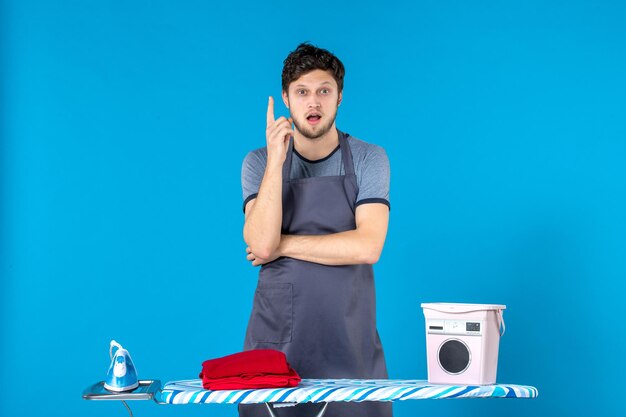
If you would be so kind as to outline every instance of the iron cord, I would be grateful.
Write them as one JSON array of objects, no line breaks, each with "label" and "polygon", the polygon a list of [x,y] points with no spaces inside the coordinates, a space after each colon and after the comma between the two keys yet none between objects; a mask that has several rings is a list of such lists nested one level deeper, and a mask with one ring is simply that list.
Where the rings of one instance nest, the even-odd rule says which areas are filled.
[{"label": "iron cord", "polygon": [[130,417],[133,417],[133,414],[130,408],[125,401],[121,401],[122,403],[127,409],[130,415]]}]

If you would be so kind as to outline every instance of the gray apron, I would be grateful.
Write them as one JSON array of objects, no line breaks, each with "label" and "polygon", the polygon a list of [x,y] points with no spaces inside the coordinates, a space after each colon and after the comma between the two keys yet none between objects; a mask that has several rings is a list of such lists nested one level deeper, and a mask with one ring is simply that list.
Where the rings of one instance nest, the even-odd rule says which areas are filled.
[{"label": "gray apron", "polygon": [[[323,378],[374,379],[388,378],[383,351],[376,327],[375,292],[372,265],[328,266],[285,257],[264,265],[261,269],[243,349],[276,349],[285,353],[290,364],[303,378]],[[352,157],[346,134],[338,131],[345,175],[289,180],[294,147],[292,139],[283,168],[283,209],[282,234],[321,235],[356,229],[355,206],[358,189]],[[391,403],[374,402],[352,403],[337,402],[328,404],[325,417],[340,416],[387,417],[392,415]],[[273,409],[277,417],[313,416],[320,408],[320,404],[301,404],[293,407]],[[239,405],[240,417],[267,417],[266,405]]]}]

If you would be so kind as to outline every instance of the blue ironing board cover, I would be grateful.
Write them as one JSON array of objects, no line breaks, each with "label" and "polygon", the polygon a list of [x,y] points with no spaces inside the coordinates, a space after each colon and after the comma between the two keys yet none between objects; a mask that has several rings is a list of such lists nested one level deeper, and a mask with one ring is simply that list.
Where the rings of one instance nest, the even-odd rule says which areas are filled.
[{"label": "blue ironing board cover", "polygon": [[201,379],[167,382],[155,396],[155,402],[166,404],[215,403],[229,404],[272,403],[319,403],[341,401],[351,402],[374,401],[392,401],[420,399],[479,398],[537,398],[538,390],[531,386],[503,384],[483,386],[448,385],[435,385],[422,380],[389,380],[385,379],[371,380],[336,379],[303,379],[296,388],[250,389],[240,390],[220,390],[212,391],[203,389]]}]

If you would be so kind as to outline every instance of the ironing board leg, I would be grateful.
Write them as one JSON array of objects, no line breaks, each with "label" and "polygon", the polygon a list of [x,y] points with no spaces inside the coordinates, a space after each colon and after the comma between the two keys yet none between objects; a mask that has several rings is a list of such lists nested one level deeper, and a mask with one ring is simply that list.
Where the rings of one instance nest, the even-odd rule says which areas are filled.
[{"label": "ironing board leg", "polygon": [[[315,417],[323,417],[324,414],[328,405],[328,403],[326,402],[323,407]],[[273,412],[271,407],[269,403],[265,403],[267,409],[270,416],[271,417],[276,417],[276,416]]]},{"label": "ironing board leg", "polygon": [[276,417],[276,416],[273,412],[271,407],[269,403],[265,403],[266,406],[269,413],[270,417]]},{"label": "ironing board leg", "polygon": [[317,417],[322,417],[324,414],[326,410],[328,403],[329,402],[325,402],[323,407],[320,411],[316,416]]}]

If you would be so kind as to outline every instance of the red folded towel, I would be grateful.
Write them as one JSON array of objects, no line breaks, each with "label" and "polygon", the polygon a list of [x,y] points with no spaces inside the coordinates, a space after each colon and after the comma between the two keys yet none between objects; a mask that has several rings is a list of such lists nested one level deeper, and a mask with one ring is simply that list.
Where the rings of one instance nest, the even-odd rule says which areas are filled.
[{"label": "red folded towel", "polygon": [[204,389],[216,390],[285,387],[292,387],[297,386],[301,379],[297,373],[289,365],[283,352],[272,350],[250,350],[203,362],[201,374]]}]

